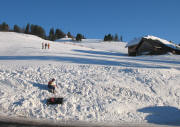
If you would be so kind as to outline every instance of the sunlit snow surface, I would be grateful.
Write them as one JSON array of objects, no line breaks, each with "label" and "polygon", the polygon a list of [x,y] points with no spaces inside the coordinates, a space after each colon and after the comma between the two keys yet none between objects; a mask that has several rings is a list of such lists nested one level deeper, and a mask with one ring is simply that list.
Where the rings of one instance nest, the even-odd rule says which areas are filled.
[{"label": "sunlit snow surface", "polygon": [[[126,42],[102,42],[98,40],[83,40],[83,42],[52,42],[43,40],[33,35],[29,35],[5,32],[0,32],[0,111],[2,115],[30,118],[61,120],[99,121],[128,122],[164,124],[166,123],[175,124],[180,123],[180,109],[180,56],[176,55],[143,56],[133,57],[127,56]],[[65,100],[63,105],[53,105],[47,106],[45,100],[50,97],[64,97]],[[55,78],[57,85],[56,94],[49,93],[47,89],[47,83],[50,78]],[[46,43],[50,43],[50,49],[42,49],[42,42]]]}]

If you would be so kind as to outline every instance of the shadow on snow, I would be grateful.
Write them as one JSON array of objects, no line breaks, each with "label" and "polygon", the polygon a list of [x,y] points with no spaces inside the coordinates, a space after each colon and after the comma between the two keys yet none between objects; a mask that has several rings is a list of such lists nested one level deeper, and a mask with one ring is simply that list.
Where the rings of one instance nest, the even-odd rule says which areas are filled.
[{"label": "shadow on snow", "polygon": [[146,116],[146,120],[150,123],[152,123],[162,125],[167,125],[180,126],[180,110],[178,108],[169,106],[155,106],[153,107],[147,107],[137,110],[140,112],[146,113],[150,113],[150,115]]},{"label": "shadow on snow", "polygon": [[41,90],[48,90],[48,86],[44,84],[37,83],[31,82],[31,84],[35,87],[36,87]]},{"label": "shadow on snow", "polygon": [[121,53],[113,52],[99,51],[85,50],[74,50],[72,51],[78,52],[92,54],[101,55],[105,55],[118,56],[128,56],[128,55],[124,53],[125,54]]},{"label": "shadow on snow", "polygon": [[68,62],[80,64],[88,64],[103,65],[116,66],[131,67],[148,68],[168,68],[170,67],[162,66],[157,66],[159,65],[154,66],[137,63],[131,62],[122,62],[121,60],[121,62],[109,60],[95,59],[86,58],[76,57],[71,57],[65,56],[67,57],[61,56],[0,56],[0,60],[34,60],[51,61]]},{"label": "shadow on snow", "polygon": [[[141,61],[145,62],[144,61],[148,62],[152,62],[165,63],[176,64],[180,64],[180,61],[168,60],[154,59],[154,58],[152,59],[147,56],[148,57],[144,57],[144,55],[141,59],[140,57],[142,56],[135,56],[137,57],[131,56],[126,55],[128,54],[118,53],[113,52],[99,51],[84,50],[72,50],[74,51],[83,53],[92,54],[102,55],[115,56],[129,56],[127,57],[120,58],[118,59],[131,60]],[[108,58],[114,58],[112,57],[105,57]],[[160,55],[155,55],[158,56]],[[96,55],[95,57],[97,57]]]}]

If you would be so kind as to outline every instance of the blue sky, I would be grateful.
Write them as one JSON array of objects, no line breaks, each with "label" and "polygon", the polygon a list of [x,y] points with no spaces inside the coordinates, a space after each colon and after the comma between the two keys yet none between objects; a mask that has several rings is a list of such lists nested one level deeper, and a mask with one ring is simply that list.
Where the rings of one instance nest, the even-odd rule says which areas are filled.
[{"label": "blue sky", "polygon": [[88,38],[103,38],[105,34],[111,33],[114,34],[116,33],[123,36],[124,41],[129,41],[135,37],[146,35],[152,35],[160,37],[164,39],[171,40],[176,43],[180,43],[180,0],[0,0],[1,7],[0,8],[0,24],[4,21],[12,27],[16,24],[22,27],[25,27],[27,23],[36,24],[41,26],[46,29],[46,34],[48,34],[51,27],[59,28],[66,32],[70,31],[74,36],[78,33],[82,33]]}]

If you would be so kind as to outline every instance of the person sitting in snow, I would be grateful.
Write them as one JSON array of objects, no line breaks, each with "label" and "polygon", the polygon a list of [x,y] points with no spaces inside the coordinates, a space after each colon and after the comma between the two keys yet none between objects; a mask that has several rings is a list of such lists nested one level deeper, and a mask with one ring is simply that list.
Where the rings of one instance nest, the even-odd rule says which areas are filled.
[{"label": "person sitting in snow", "polygon": [[55,89],[56,85],[54,77],[53,79],[48,82],[48,87],[50,91],[50,92],[55,93]]}]

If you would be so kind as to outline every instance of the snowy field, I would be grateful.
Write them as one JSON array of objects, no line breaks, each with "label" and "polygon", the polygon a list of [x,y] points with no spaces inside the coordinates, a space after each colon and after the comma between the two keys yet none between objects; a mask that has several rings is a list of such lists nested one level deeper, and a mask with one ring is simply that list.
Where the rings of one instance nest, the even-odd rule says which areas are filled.
[{"label": "snowy field", "polygon": [[[70,42],[54,42],[46,41],[32,35],[19,34],[11,32],[0,32],[0,114],[8,116],[12,116],[36,119],[53,119],[51,120],[74,121],[107,122],[148,123],[164,125],[180,125],[180,55],[173,55],[145,56],[131,57],[127,56],[127,48],[125,48],[126,42],[102,42],[95,40],[83,40],[83,42],[76,43]],[[50,97],[64,97],[65,101],[63,105],[53,105],[47,106],[45,100]],[[55,78],[57,85],[56,94],[49,93],[47,89],[47,83],[51,78]],[[42,42],[46,42],[50,43],[50,49],[42,49]]]}]

